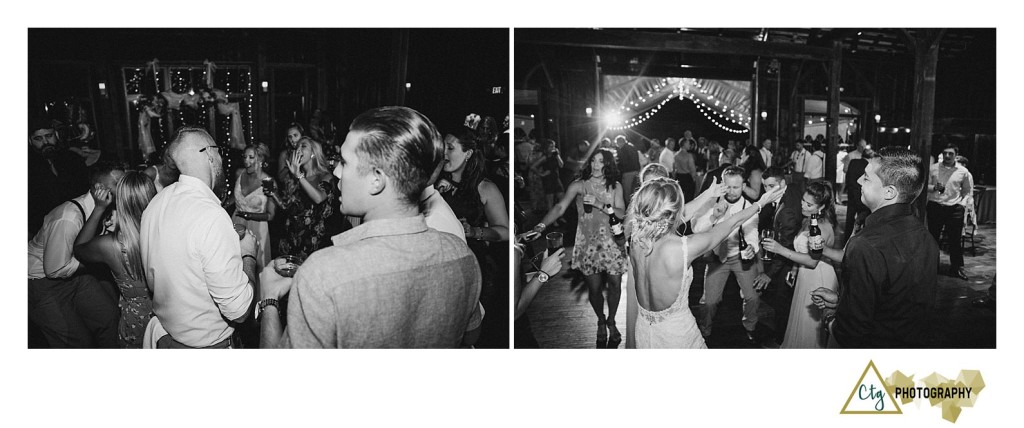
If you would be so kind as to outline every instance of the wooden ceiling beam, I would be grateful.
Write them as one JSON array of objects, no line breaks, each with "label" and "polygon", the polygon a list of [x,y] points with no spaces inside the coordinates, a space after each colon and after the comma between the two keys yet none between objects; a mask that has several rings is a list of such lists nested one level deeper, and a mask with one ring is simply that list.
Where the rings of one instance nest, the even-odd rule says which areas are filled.
[{"label": "wooden ceiling beam", "polygon": [[516,43],[602,49],[614,49],[690,53],[702,53],[726,55],[735,55],[755,57],[759,56],[803,60],[830,61],[834,54],[833,49],[788,43],[759,42],[754,40],[736,39],[688,34],[673,34],[617,30],[551,29],[523,29],[516,32]]}]

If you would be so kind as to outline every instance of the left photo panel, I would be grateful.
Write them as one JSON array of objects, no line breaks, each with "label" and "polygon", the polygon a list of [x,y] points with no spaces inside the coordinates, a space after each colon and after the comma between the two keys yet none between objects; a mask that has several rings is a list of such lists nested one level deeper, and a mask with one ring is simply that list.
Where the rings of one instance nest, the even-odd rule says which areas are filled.
[{"label": "left photo panel", "polygon": [[509,151],[509,29],[110,29],[28,29],[28,230],[27,348],[509,348]]}]

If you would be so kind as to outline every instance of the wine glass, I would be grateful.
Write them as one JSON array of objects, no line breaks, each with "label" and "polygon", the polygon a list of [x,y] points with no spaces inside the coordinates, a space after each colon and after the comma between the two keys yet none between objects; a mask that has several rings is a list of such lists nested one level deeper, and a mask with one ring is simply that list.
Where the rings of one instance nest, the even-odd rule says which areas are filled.
[{"label": "wine glass", "polygon": [[770,229],[766,229],[761,232],[761,240],[762,244],[761,253],[761,261],[771,261],[773,257],[772,252],[771,252],[764,248],[763,243],[764,245],[765,240],[772,239],[772,240],[776,239],[776,235],[774,231]]}]

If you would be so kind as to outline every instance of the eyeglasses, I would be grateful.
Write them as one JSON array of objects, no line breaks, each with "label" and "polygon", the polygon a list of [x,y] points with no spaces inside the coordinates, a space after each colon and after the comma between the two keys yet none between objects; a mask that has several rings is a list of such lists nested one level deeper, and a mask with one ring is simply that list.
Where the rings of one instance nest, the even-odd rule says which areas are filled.
[{"label": "eyeglasses", "polygon": [[218,150],[218,154],[219,152],[219,146],[213,145],[209,146],[207,146],[199,150],[199,152],[204,152],[208,149],[213,149]]}]

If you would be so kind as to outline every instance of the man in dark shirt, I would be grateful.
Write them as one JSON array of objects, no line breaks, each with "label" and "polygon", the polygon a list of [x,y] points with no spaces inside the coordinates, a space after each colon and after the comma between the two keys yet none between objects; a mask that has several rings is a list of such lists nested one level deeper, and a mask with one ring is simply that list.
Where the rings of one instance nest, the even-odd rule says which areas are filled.
[{"label": "man in dark shirt", "polygon": [[[804,182],[800,176],[788,183],[784,171],[781,167],[770,167],[762,173],[763,182],[766,192],[781,186],[786,190],[781,201],[765,206],[759,216],[759,231],[770,230],[775,232],[774,240],[789,249],[793,249],[793,240],[801,229],[802,217],[800,205],[804,190]],[[779,343],[783,342],[793,296],[793,288],[787,284],[787,275],[794,265],[790,260],[779,256],[773,256],[772,261],[764,262],[762,272],[755,278],[754,285],[755,290],[762,290],[762,301],[772,307],[775,313],[774,324],[770,326],[774,334],[773,339]]]},{"label": "man in dark shirt", "polygon": [[921,158],[907,149],[888,147],[879,151],[877,157],[871,159],[859,182],[862,188],[862,200],[871,211],[861,232],[849,240],[844,250],[825,249],[825,257],[842,262],[841,295],[824,287],[811,292],[815,304],[825,309],[825,321],[836,345],[848,348],[916,348],[926,346],[928,314],[934,306],[937,290],[938,246],[921,220],[913,215],[912,203],[921,191],[926,178],[921,174]]},{"label": "man in dark shirt", "polygon": [[59,145],[56,132],[52,123],[44,119],[36,119],[30,123],[28,133],[29,146],[28,155],[28,230],[30,238],[41,228],[44,218],[48,212],[60,204],[83,194],[88,190],[89,182],[88,168],[82,158]]},{"label": "man in dark shirt", "polygon": [[617,154],[618,166],[622,176],[623,198],[628,207],[631,196],[638,184],[636,178],[641,167],[638,149],[623,136],[620,135],[615,138],[615,143]]}]

